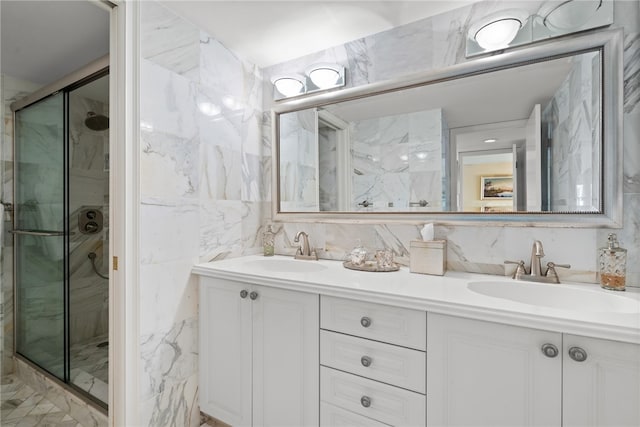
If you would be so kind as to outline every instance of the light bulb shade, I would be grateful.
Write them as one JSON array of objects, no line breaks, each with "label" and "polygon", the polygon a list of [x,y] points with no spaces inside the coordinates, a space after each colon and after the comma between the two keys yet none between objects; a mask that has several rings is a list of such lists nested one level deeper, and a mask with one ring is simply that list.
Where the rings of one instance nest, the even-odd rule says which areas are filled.
[{"label": "light bulb shade", "polygon": [[344,76],[345,74],[345,68],[341,65],[329,63],[316,63],[307,68],[305,72],[309,79],[311,84],[308,88],[308,91],[311,92],[314,86],[319,90],[324,90],[344,86],[345,82]]},{"label": "light bulb shade", "polygon": [[560,0],[562,1],[555,0],[551,1],[547,1],[540,9],[538,13],[543,19],[543,25],[552,30],[561,31],[568,31],[577,29],[581,27],[590,20],[602,5],[602,0]]},{"label": "light bulb shade", "polygon": [[305,86],[303,82],[304,78],[301,76],[284,76],[280,77],[273,78],[273,83],[277,91],[282,95],[286,97],[290,97],[302,94],[305,92]]},{"label": "light bulb shade", "polygon": [[335,86],[341,76],[339,71],[332,67],[324,66],[319,66],[319,67],[309,70],[308,75],[314,85],[321,89],[325,89],[330,88]]},{"label": "light bulb shade", "polygon": [[519,20],[511,18],[506,18],[488,24],[480,29],[475,35],[476,42],[483,48],[489,50],[499,49],[508,47],[510,42],[514,39],[520,29],[522,24]]},{"label": "light bulb shade", "polygon": [[510,43],[514,40],[526,22],[529,16],[527,11],[516,9],[510,9],[488,15],[473,24],[469,29],[468,34],[468,38],[474,41],[483,49],[487,51],[502,49],[509,47]]}]

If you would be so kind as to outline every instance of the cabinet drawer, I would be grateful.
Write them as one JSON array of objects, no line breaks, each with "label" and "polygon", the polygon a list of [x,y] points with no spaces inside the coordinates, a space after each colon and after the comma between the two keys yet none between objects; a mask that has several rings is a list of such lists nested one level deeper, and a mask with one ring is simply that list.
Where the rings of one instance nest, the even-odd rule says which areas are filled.
[{"label": "cabinet drawer", "polygon": [[371,419],[335,406],[321,401],[320,408],[320,427],[387,427],[389,426]]},{"label": "cabinet drawer", "polygon": [[364,378],[325,367],[321,367],[321,400],[380,422],[396,426],[424,426],[426,422],[426,397],[420,394]]},{"label": "cabinet drawer", "polygon": [[321,330],[320,355],[321,364],[327,366],[421,393],[426,393],[426,356],[424,352],[406,348],[327,331]]},{"label": "cabinet drawer", "polygon": [[377,304],[332,297],[321,296],[321,328],[341,332],[366,338],[426,351],[426,312]]}]

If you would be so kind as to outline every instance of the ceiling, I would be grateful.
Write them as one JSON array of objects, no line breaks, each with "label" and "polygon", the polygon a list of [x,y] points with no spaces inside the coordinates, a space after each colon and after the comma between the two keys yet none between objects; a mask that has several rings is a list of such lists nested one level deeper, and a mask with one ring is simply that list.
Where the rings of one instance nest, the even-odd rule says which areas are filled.
[{"label": "ceiling", "polygon": [[[238,56],[261,67],[272,65],[457,8],[470,4],[473,0],[353,1],[243,1],[163,0],[161,3],[219,40]],[[109,13],[94,1],[49,1],[0,0],[1,30],[1,71],[11,76],[42,85],[51,83],[109,52]]]},{"label": "ceiling", "polygon": [[109,53],[109,12],[93,2],[83,1],[16,1],[0,0],[1,26],[1,72],[13,77],[43,85],[53,82],[91,62]]},{"label": "ceiling", "polygon": [[163,4],[207,32],[240,57],[262,68],[296,58],[428,17],[461,7],[475,2],[471,0],[355,1],[220,1],[162,0]]}]

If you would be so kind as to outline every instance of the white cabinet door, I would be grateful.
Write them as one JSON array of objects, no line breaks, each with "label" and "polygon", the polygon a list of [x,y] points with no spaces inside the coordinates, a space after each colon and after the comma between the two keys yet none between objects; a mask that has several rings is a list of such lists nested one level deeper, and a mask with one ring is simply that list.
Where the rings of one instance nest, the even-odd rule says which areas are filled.
[{"label": "white cabinet door", "polygon": [[[427,426],[561,426],[562,363],[561,358],[562,334],[428,313],[427,322]],[[540,349],[546,344],[551,344],[559,351],[556,357],[547,357]]]},{"label": "white cabinet door", "polygon": [[295,292],[266,287],[253,287],[257,297],[252,302],[253,322],[253,422],[255,426],[291,427],[319,426],[319,296],[314,294]]},{"label": "white cabinet door", "polygon": [[[564,387],[563,392],[563,420],[565,426],[640,426],[640,345],[569,335],[564,336],[563,370]],[[573,347],[573,359],[569,353]],[[587,356],[582,362],[580,356]],[[577,349],[583,350],[582,355]]]},{"label": "white cabinet door", "polygon": [[251,302],[248,297],[242,298],[239,293],[243,290],[250,291],[249,286],[237,282],[201,277],[200,282],[200,406],[202,411],[228,424],[235,426],[251,426],[251,377],[252,373],[251,356],[252,349],[251,314]]}]

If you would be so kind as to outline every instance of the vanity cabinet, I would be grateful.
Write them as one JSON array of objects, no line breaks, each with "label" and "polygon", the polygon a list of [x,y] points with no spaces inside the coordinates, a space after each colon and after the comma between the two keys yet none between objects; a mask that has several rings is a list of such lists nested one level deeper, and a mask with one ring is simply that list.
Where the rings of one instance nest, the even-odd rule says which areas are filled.
[{"label": "vanity cabinet", "polygon": [[321,426],[331,427],[344,426],[374,426],[381,425],[404,426],[424,426],[426,419],[426,312],[421,311],[326,296],[321,296],[320,368]]},{"label": "vanity cabinet", "polygon": [[640,426],[640,345],[596,339],[429,313],[427,339],[428,356],[427,361],[427,426],[442,426],[467,425],[505,426],[524,425],[553,426]]},{"label": "vanity cabinet", "polygon": [[215,278],[200,277],[200,407],[203,412],[233,426],[318,426],[319,416],[319,298],[317,294],[292,291]]}]

